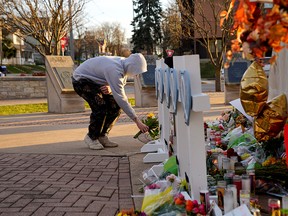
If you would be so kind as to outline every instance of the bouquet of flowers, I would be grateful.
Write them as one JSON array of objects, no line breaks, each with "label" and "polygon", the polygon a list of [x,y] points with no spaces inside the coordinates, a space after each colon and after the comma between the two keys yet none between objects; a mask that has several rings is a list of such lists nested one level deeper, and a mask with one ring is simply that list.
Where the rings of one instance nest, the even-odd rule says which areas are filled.
[{"label": "bouquet of flowers", "polygon": [[[171,215],[182,215],[195,216],[206,215],[206,210],[204,204],[199,204],[197,200],[193,200],[189,198],[188,188],[188,184],[186,180],[182,179],[177,176],[173,174],[170,174],[166,176],[165,180],[161,180],[158,185],[157,182],[145,187],[145,195],[142,206],[142,212],[144,212],[148,215],[152,216]],[[166,179],[166,185],[164,183]]]},{"label": "bouquet of flowers", "polygon": [[[143,120],[141,121],[149,127],[149,131],[148,132],[150,137],[154,140],[158,139],[160,134],[159,123],[158,119],[153,113],[149,113],[146,117],[145,119],[141,119]],[[137,134],[135,134],[133,138],[137,139],[142,133],[140,130]]]},{"label": "bouquet of flowers", "polygon": [[[180,193],[175,194],[171,193],[171,189],[169,187],[167,190],[159,194],[148,197],[149,201],[146,201],[146,205],[144,207],[144,212],[148,211],[147,212],[147,214],[152,216],[171,215],[178,215],[197,216],[206,215],[205,206],[204,204],[199,204],[197,200],[193,200],[187,199]],[[142,209],[143,211],[143,206]]]}]

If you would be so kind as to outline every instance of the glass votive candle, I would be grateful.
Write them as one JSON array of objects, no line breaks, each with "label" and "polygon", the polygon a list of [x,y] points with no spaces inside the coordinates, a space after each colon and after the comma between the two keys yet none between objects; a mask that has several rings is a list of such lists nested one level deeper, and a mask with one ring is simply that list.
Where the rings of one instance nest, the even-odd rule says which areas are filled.
[{"label": "glass votive candle", "polygon": [[225,189],[224,196],[224,214],[226,214],[231,211],[233,210],[233,204],[234,206],[233,199],[233,192],[230,188],[226,188],[228,189]]},{"label": "glass votive candle", "polygon": [[230,167],[233,171],[235,168],[235,163],[238,162],[238,157],[236,156],[231,156],[230,159]]},{"label": "glass votive candle", "polygon": [[224,210],[224,195],[226,187],[226,181],[218,181],[217,184],[217,203],[220,209],[223,210]]},{"label": "glass votive candle", "polygon": [[268,202],[269,212],[271,216],[279,216],[281,215],[280,208],[280,200],[278,199],[268,199]]},{"label": "glass votive candle", "polygon": [[231,156],[230,159],[236,162],[238,162],[238,156]]},{"label": "glass votive candle", "polygon": [[245,174],[243,174],[241,178],[242,178],[242,190],[246,190],[250,192],[251,191],[250,184],[250,179],[249,175]]},{"label": "glass votive candle", "polygon": [[246,190],[240,190],[240,205],[241,205],[245,204],[250,210],[250,191]]},{"label": "glass votive candle", "polygon": [[239,199],[240,191],[242,188],[242,181],[241,176],[237,175],[234,175],[233,178],[233,184],[236,185],[237,191],[237,199],[239,203]]},{"label": "glass votive candle", "polygon": [[218,162],[218,169],[221,170],[223,169],[223,164],[222,159],[226,157],[226,156],[220,153],[218,156],[217,160]]},{"label": "glass votive candle", "polygon": [[[232,184],[228,184],[230,185],[227,185],[227,189],[230,189],[233,193],[233,208],[237,208],[238,207],[237,196],[237,190],[236,185]],[[224,202],[225,204],[225,201]]]},{"label": "glass votive candle", "polygon": [[230,159],[226,157],[224,158],[222,158],[222,165],[224,170],[230,170]]},{"label": "glass votive candle", "polygon": [[255,193],[256,184],[255,175],[255,171],[254,169],[250,169],[246,171],[250,178],[250,192],[253,196]]}]

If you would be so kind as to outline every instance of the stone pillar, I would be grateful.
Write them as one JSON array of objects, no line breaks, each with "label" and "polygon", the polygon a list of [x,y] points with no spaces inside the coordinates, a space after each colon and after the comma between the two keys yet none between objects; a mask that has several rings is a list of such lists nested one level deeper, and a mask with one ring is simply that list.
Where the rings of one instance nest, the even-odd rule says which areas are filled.
[{"label": "stone pillar", "polygon": [[85,111],[84,100],[79,96],[77,94],[74,90],[72,84],[72,79],[71,79],[73,72],[74,68],[74,64],[72,60],[71,56],[46,56],[45,63],[47,71],[47,90],[48,108],[48,112],[55,113],[70,113],[81,112]]}]

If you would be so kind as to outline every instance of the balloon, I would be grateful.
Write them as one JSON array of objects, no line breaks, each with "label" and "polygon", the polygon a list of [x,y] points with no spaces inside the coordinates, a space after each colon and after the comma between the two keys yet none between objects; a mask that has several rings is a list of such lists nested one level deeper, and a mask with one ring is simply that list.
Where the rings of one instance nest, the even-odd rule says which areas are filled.
[{"label": "balloon", "polygon": [[255,138],[259,141],[266,141],[278,135],[280,131],[282,131],[286,121],[287,117],[287,102],[285,93],[280,95],[274,98],[264,106],[261,113],[255,118],[254,123],[254,132]]},{"label": "balloon", "polygon": [[241,86],[240,91],[240,100],[243,107],[243,108],[247,114],[253,117],[257,116],[262,110],[264,107],[267,101],[268,97],[268,80],[266,75],[262,67],[259,63],[255,62],[253,62],[245,72],[241,80],[240,85]]}]

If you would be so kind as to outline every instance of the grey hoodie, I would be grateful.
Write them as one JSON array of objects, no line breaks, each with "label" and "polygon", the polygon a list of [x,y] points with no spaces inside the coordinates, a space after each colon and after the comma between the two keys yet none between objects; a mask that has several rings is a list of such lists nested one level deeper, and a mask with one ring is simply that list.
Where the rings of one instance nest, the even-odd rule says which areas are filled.
[{"label": "grey hoodie", "polygon": [[147,71],[147,64],[145,59],[143,55],[139,53],[135,54],[132,54],[127,58],[103,56],[92,58],[87,60],[78,67],[76,69],[73,74],[74,79],[78,80],[83,79],[88,79],[100,85],[109,85],[112,91],[113,96],[118,105],[122,108],[125,113],[133,120],[136,116],[135,112],[129,103],[124,88],[126,84],[127,76],[134,76],[142,73]]}]

